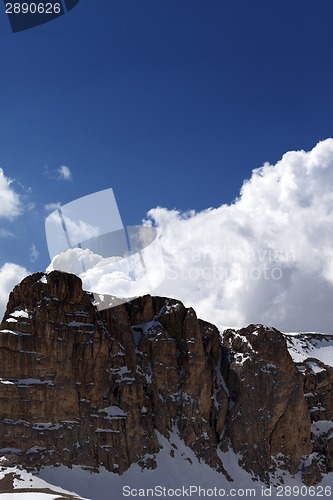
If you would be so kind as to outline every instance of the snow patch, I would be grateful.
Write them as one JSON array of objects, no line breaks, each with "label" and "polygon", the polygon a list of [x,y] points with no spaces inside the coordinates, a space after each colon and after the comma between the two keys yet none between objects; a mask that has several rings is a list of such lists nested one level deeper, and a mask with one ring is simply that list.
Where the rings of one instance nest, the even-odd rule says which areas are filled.
[{"label": "snow patch", "polygon": [[127,415],[127,413],[119,407],[115,405],[98,410],[98,413],[101,413],[104,418],[110,420],[122,418],[125,418]]},{"label": "snow patch", "polygon": [[314,422],[311,427],[311,430],[313,434],[318,435],[325,434],[332,430],[333,428],[333,421],[323,420],[319,420],[321,421]]},{"label": "snow patch", "polygon": [[333,367],[333,334],[325,334],[312,332],[310,333],[298,333],[300,334],[292,333],[284,334],[289,352],[294,362],[298,363],[303,362],[308,358],[314,358],[329,366]]},{"label": "snow patch", "polygon": [[27,310],[15,310],[14,312],[10,313],[10,317],[11,316],[15,318],[29,318],[29,314],[28,314]]}]

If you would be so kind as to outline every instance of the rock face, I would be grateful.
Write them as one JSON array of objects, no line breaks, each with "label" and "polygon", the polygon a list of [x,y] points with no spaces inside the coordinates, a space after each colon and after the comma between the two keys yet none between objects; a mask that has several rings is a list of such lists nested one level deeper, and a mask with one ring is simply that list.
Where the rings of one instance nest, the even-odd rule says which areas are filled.
[{"label": "rock face", "polygon": [[[314,484],[320,480],[323,473],[333,470],[333,368],[310,356],[303,361],[297,363],[298,369],[302,375],[304,388],[305,399],[312,424],[311,428],[312,432],[313,452],[305,471],[306,477],[308,484]],[[304,346],[305,350],[311,352],[311,348],[319,346],[332,345],[332,335],[313,334],[300,334],[296,336],[286,336],[289,344],[292,345],[296,342],[300,342]]]},{"label": "rock face", "polygon": [[[98,313],[89,293],[82,291],[81,281],[74,275],[54,271],[47,275],[37,273],[25,279],[11,293],[4,319],[0,327],[0,453],[29,468],[50,464],[80,465],[95,468],[101,465],[114,472],[123,473],[133,462],[145,467],[156,467],[155,456],[160,448],[158,433],[168,437],[171,432],[177,432],[200,459],[225,474],[220,452],[230,446],[242,456],[241,463],[244,468],[267,482],[277,465],[293,473],[303,467],[304,458],[309,457],[311,468],[304,469],[305,479],[309,484],[318,480],[316,455],[326,453],[326,466],[332,468],[332,448],[317,439],[311,428],[310,414],[315,415],[314,404],[320,401],[332,410],[332,373],[314,381],[312,372],[298,369],[289,354],[284,336],[276,330],[258,325],[251,325],[241,330],[226,330],[222,340],[217,327],[196,318],[195,312],[175,299],[146,296]],[[312,391],[314,399],[309,398],[310,386],[325,388],[319,392]]]},{"label": "rock face", "polygon": [[228,415],[227,435],[231,441],[234,450],[243,454],[242,464],[247,470],[251,470],[267,480],[269,471],[274,471],[275,465],[288,469],[293,475],[297,470],[302,456],[310,454],[313,447],[311,440],[311,423],[303,391],[303,379],[288,352],[285,339],[278,330],[260,325],[249,325],[248,327],[237,331],[227,329],[224,333],[224,345],[228,347],[230,363],[225,373],[231,396],[234,403]]},{"label": "rock face", "polygon": [[14,452],[20,454],[20,463],[33,465],[63,463],[67,465],[78,464],[94,467],[103,465],[109,470],[122,473],[135,461],[154,468],[153,456],[160,450],[156,430],[167,436],[176,424],[185,442],[209,464],[224,470],[216,452],[219,436],[224,427],[228,403],[228,399],[219,378],[220,340],[217,328],[196,318],[195,312],[174,300],[149,296],[100,312],[92,305],[91,296],[81,290],[81,281],[75,275],[53,272],[46,276],[41,273],[28,277],[11,293],[0,334],[1,378],[0,389],[1,453]]}]

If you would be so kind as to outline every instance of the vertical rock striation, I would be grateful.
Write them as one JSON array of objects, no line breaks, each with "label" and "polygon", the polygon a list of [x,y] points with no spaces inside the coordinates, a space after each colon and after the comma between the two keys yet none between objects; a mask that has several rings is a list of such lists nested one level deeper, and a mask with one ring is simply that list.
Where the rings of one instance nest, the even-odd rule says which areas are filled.
[{"label": "vertical rock striation", "polygon": [[40,273],[27,277],[11,294],[0,332],[0,417],[1,425],[0,446],[3,453],[14,452],[20,456],[20,463],[36,465],[50,463],[79,464],[94,467],[104,465],[107,469],[122,473],[133,463],[138,462],[145,466],[154,466],[153,456],[160,450],[156,430],[167,437],[176,425],[185,442],[209,464],[223,470],[216,451],[220,433],[224,426],[228,399],[219,379],[220,339],[217,328],[196,318],[195,312],[176,300],[157,297],[145,296],[99,313],[93,305],[90,294],[82,291],[81,281],[76,276],[55,271],[46,276]]},{"label": "vertical rock striation", "polygon": [[294,474],[305,462],[304,480],[311,485],[321,478],[317,456],[324,457],[327,470],[332,470],[332,448],[327,435],[318,434],[312,425],[319,420],[332,420],[333,406],[332,391],[333,371],[326,368],[314,370],[311,363],[297,367],[288,353],[285,337],[278,330],[260,325],[251,325],[240,330],[226,330],[222,337],[215,326],[197,318],[194,310],[173,299],[147,295],[110,309],[98,312],[92,301],[92,295],[83,291],[80,279],[73,275],[55,271],[47,275],[38,273],[28,277],[11,292],[5,316],[0,326],[0,453],[27,467],[62,464],[69,466],[73,464],[96,468],[102,465],[111,471],[121,474],[133,463],[152,468],[156,466],[155,458],[160,448],[158,432],[167,437],[175,431],[201,460],[225,474],[220,452],[230,447],[239,454],[241,466],[268,483],[273,472],[281,468]]},{"label": "vertical rock striation", "polygon": [[311,440],[311,423],[303,391],[303,380],[287,349],[286,341],[278,330],[260,325],[251,325],[240,330],[225,330],[224,335],[224,344],[228,349],[230,363],[225,374],[233,402],[228,415],[227,434],[235,451],[242,454],[241,462],[245,469],[251,470],[262,478],[268,480],[268,472],[274,472],[277,466],[289,470],[292,474],[296,472],[303,456],[311,453],[313,446]]}]

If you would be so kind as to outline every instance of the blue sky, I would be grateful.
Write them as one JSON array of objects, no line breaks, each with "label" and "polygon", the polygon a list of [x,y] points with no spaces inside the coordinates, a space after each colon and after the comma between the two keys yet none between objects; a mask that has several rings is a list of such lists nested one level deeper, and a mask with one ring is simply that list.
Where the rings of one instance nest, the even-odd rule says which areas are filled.
[{"label": "blue sky", "polygon": [[[0,11],[0,62],[1,66],[0,129],[0,164],[6,177],[13,180],[11,186],[21,197],[25,212],[12,220],[0,219],[0,226],[15,236],[1,239],[0,266],[7,262],[14,262],[32,271],[43,270],[49,263],[44,232],[45,205],[57,202],[65,203],[84,195],[109,187],[113,187],[124,224],[139,224],[149,210],[158,206],[185,211],[192,209],[197,211],[231,202],[238,196],[244,179],[250,179],[252,170],[267,161],[274,164],[289,150],[310,149],[333,134],[333,71],[331,62],[333,41],[333,3],[329,0],[294,0],[290,2],[255,0],[80,0],[79,4],[66,15],[39,27],[13,34],[4,11]],[[58,170],[63,166],[67,166],[72,176],[66,179]],[[29,253],[33,244],[40,254],[33,262]]]}]

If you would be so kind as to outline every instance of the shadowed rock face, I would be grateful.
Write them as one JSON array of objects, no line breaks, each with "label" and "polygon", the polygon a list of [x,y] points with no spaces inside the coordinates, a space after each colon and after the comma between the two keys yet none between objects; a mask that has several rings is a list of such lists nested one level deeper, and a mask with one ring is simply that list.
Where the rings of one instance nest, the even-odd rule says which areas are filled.
[{"label": "shadowed rock face", "polygon": [[[304,374],[300,373],[288,353],[284,336],[275,329],[255,324],[241,330],[226,330],[222,339],[216,327],[197,318],[195,312],[177,300],[147,295],[99,313],[92,302],[92,295],[82,291],[81,280],[74,275],[54,271],[47,275],[39,272],[27,278],[11,292],[0,333],[0,454],[5,454],[25,466],[38,467],[49,464],[77,464],[93,467],[101,465],[114,472],[122,473],[133,463],[139,463],[144,467],[154,467],[159,447],[156,430],[167,437],[175,429],[190,448],[205,462],[224,473],[223,465],[218,455],[219,448],[225,449],[230,445],[242,455],[241,463],[245,469],[268,481],[268,472],[274,469],[277,459],[281,466],[294,473],[301,464],[301,458],[310,454],[313,448],[309,412],[304,396]],[[308,482],[315,482],[315,474],[307,470]]]}]

